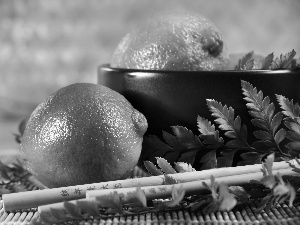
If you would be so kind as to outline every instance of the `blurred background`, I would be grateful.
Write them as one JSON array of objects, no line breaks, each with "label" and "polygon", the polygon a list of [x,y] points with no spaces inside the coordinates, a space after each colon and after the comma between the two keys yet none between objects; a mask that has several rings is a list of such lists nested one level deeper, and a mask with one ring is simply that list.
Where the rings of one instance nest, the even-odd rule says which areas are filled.
[{"label": "blurred background", "polygon": [[18,126],[22,119],[29,115],[35,107],[49,95],[62,87],[75,82],[97,82],[96,78],[97,68],[100,64],[108,63],[113,52],[121,38],[133,27],[144,18],[161,11],[174,10],[180,9],[200,13],[211,19],[224,35],[229,53],[246,53],[252,51],[265,56],[273,51],[276,57],[293,49],[300,55],[300,14],[300,0],[209,0],[125,0],[74,0],[70,1],[56,0],[0,0],[0,149],[11,149],[18,148],[18,144],[15,142],[13,133],[18,133]]}]

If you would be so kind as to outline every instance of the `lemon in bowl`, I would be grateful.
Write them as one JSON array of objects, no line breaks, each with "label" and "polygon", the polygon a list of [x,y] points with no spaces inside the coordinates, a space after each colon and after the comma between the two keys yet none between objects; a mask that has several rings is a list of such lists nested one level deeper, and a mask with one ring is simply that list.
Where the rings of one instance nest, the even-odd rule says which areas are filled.
[{"label": "lemon in bowl", "polygon": [[143,114],[138,111],[120,94],[106,87],[100,85],[87,83],[72,84],[60,89],[51,95],[33,111],[27,123],[25,130],[21,139],[21,151],[25,166],[39,181],[49,188],[60,187],[99,182],[113,180],[124,179],[128,177],[135,166],[139,158],[142,146],[143,136],[147,128],[147,121]]},{"label": "lemon in bowl", "polygon": [[112,56],[110,64],[113,68],[141,69],[144,70],[179,70],[184,71],[223,70],[228,66],[229,58],[222,35],[218,28],[207,18],[201,15],[182,11],[169,12],[150,18],[142,23],[130,32],[126,34],[117,47]]}]

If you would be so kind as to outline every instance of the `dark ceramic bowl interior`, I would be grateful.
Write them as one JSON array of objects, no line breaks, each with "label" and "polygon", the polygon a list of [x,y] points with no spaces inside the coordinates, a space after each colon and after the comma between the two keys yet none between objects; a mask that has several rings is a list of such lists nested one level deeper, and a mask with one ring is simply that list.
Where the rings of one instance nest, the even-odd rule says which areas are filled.
[{"label": "dark ceramic bowl interior", "polygon": [[290,100],[300,103],[300,70],[281,70],[271,71],[267,70],[235,71],[199,71],[194,72],[184,71],[174,71],[142,70],[111,68],[107,65],[103,65],[98,68],[98,83],[106,86],[124,95],[132,104],[137,109],[144,114],[148,121],[149,127],[146,134],[152,134],[161,136],[163,130],[171,133],[170,127],[178,125],[183,126],[191,130],[198,135],[197,120],[198,115],[212,122],[215,118],[211,116],[211,113],[207,106],[206,99],[213,99],[225,105],[230,106],[234,109],[235,116],[240,115],[242,122],[248,127],[248,140],[253,139],[253,131],[258,129],[253,126],[251,122],[252,117],[249,115],[241,88],[241,79],[250,83],[260,91],[262,91],[264,96],[269,96],[277,111],[281,110],[277,102],[275,94],[283,95]]}]

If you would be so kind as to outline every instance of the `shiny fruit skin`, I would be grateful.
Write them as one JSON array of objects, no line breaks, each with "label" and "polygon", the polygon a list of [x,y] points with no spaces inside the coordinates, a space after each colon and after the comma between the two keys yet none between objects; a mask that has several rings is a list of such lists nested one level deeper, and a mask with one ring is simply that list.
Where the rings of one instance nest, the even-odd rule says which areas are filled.
[{"label": "shiny fruit skin", "polygon": [[201,15],[181,11],[179,12],[175,11],[149,19],[132,31],[127,34],[121,41],[117,47],[111,59],[111,67],[116,68],[141,69],[146,70],[168,70],[191,71],[200,71],[221,70],[226,69],[229,62],[229,56],[226,49],[222,35],[216,26],[209,20]]},{"label": "shiny fruit skin", "polygon": [[75,185],[99,182],[126,178],[130,173],[136,164],[140,155],[143,136],[147,128],[147,122],[145,117],[141,113],[134,109],[130,103],[121,95],[114,91],[101,85],[85,83],[79,83],[70,85],[59,90],[50,96],[35,109],[28,122],[21,141],[21,150],[27,169],[49,188]]}]

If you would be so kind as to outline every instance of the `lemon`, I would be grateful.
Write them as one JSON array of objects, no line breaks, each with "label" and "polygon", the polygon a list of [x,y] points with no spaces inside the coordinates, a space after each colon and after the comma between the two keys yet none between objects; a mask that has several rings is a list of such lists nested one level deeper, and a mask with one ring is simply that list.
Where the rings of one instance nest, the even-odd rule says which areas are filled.
[{"label": "lemon", "polygon": [[179,70],[183,71],[222,70],[226,68],[229,62],[229,56],[226,50],[222,35],[216,26],[208,19],[201,15],[184,12],[170,12],[163,15],[148,19],[145,23],[143,23],[131,32],[126,35],[121,41],[114,52],[111,59],[111,67],[120,68],[140,69],[149,70]]},{"label": "lemon", "polygon": [[146,119],[143,114],[134,109],[132,105],[120,94],[104,86],[86,83],[77,83],[65,87],[52,94],[33,111],[29,119],[21,140],[21,154],[24,159],[24,163],[29,172],[36,176],[43,184],[50,188],[83,184],[127,178],[137,163],[140,155],[143,137],[148,125]]}]

